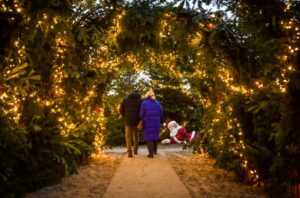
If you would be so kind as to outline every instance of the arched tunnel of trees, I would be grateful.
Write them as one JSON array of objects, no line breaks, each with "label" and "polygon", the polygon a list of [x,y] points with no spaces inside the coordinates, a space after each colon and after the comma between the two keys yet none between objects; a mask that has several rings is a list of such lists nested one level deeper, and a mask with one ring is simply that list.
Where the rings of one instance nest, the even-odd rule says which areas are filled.
[{"label": "arched tunnel of trees", "polygon": [[[90,1],[3,0],[0,4],[0,150],[0,196],[19,196],[29,191],[57,182],[61,177],[74,173],[80,164],[94,152],[100,150],[104,147],[124,144],[123,122],[117,108],[124,96],[137,88],[143,94],[151,87],[164,108],[164,119],[174,119],[189,129],[198,131],[201,137],[205,137],[205,151],[215,158],[217,166],[230,170],[234,170],[240,180],[251,185],[264,185],[271,197],[293,196],[299,187],[300,97],[299,45],[300,37],[299,17],[300,3],[296,1],[280,0],[254,1],[250,0],[180,1]],[[200,142],[189,145],[199,152]],[[163,129],[162,138],[167,135]]]}]

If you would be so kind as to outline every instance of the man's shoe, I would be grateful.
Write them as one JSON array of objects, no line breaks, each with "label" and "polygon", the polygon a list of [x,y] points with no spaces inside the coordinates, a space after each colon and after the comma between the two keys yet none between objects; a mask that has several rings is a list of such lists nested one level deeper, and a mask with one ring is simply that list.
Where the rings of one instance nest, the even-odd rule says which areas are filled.
[{"label": "man's shoe", "polygon": [[133,156],[131,151],[129,154],[128,152],[128,157],[130,158],[134,157]]},{"label": "man's shoe", "polygon": [[139,153],[136,151],[134,151],[134,155],[137,155]]},{"label": "man's shoe", "polygon": [[146,157],[150,158],[154,158],[153,153],[151,156],[150,154]]}]

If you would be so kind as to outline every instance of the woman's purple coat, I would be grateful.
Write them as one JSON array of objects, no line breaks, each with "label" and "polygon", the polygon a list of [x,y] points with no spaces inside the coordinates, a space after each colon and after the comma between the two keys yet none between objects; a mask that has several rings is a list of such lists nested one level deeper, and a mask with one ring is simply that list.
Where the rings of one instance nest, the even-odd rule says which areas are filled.
[{"label": "woman's purple coat", "polygon": [[142,119],[143,135],[145,141],[157,140],[159,139],[160,129],[160,122],[163,112],[162,108],[159,102],[155,100],[151,99],[151,97],[147,97],[142,103],[139,115],[140,115],[141,119]]}]

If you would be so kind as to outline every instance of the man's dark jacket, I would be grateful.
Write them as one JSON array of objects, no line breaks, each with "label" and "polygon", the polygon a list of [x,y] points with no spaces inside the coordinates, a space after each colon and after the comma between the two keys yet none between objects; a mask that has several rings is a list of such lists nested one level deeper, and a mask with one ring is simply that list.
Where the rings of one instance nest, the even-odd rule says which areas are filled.
[{"label": "man's dark jacket", "polygon": [[124,117],[125,125],[133,126],[137,126],[140,120],[139,114],[140,108],[142,101],[140,94],[137,92],[132,92],[129,96],[125,97],[122,102],[120,108],[120,114]]}]

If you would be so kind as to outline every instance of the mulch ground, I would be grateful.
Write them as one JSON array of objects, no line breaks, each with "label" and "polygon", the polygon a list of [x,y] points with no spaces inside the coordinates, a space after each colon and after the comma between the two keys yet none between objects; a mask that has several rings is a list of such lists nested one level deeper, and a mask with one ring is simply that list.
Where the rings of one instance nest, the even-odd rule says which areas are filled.
[{"label": "mulch ground", "polygon": [[237,181],[237,179],[233,173],[222,169],[214,168],[214,160],[207,157],[207,156],[195,154],[184,152],[169,152],[167,155],[170,163],[182,181],[189,191],[193,198],[264,198],[268,197],[262,192],[262,189],[257,188],[246,185]]}]

